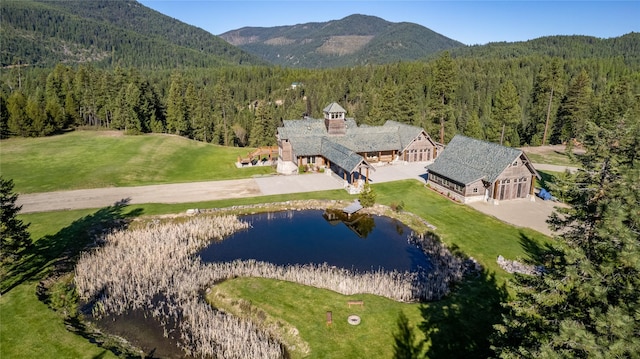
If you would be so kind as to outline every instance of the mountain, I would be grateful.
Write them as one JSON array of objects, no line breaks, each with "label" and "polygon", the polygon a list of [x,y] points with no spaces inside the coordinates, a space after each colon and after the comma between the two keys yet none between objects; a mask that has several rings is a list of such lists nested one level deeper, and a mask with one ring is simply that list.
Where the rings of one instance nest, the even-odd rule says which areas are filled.
[{"label": "mountain", "polygon": [[621,59],[628,64],[640,64],[640,33],[632,32],[618,37],[603,39],[590,36],[574,35],[566,35],[548,36],[521,42],[498,42],[453,49],[451,51],[452,56],[481,59],[496,59],[523,58],[529,56],[543,56],[578,59],[597,58],[616,58]]},{"label": "mountain", "polygon": [[218,37],[203,30],[176,20],[144,6],[133,0],[50,1],[30,0],[3,0],[0,6],[0,36],[2,43],[0,50],[0,62],[3,67],[20,63],[38,67],[51,67],[58,63],[81,63],[92,62],[99,66],[116,65],[155,68],[170,68],[184,66],[196,66],[200,67],[233,64],[266,64],[264,61],[233,46]]},{"label": "mountain", "polygon": [[425,27],[409,22],[393,23],[377,17],[364,15],[352,15],[339,20],[264,28],[265,27],[246,27],[221,34],[220,37],[246,51],[277,65],[308,68],[325,68],[329,67],[387,63],[396,61],[420,59],[441,51],[465,46],[464,44],[441,35]]}]

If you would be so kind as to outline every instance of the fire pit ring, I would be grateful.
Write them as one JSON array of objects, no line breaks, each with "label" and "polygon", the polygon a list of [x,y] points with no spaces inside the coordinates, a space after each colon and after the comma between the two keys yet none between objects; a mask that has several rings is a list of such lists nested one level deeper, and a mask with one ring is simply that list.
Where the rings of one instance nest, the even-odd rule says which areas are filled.
[{"label": "fire pit ring", "polygon": [[361,321],[361,318],[357,315],[350,315],[347,320],[350,325],[359,325]]}]

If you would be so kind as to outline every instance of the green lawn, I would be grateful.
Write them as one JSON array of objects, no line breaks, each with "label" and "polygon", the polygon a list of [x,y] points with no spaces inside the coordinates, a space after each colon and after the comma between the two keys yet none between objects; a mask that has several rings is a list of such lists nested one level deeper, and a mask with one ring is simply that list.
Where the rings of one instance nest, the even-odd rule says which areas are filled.
[{"label": "green lawn", "polygon": [[30,282],[16,287],[0,297],[0,358],[115,358],[112,352],[97,346],[81,336],[73,334],[67,331],[63,319],[56,313],[52,311],[35,296],[36,283]]},{"label": "green lawn", "polygon": [[[253,278],[239,278],[221,284],[215,288],[227,298],[247,298],[253,306],[265,312],[271,317],[297,328],[299,335],[311,349],[308,358],[392,358],[393,352],[395,325],[399,312],[403,311],[414,328],[421,322],[420,305],[399,303],[385,298],[371,295],[359,295],[345,296],[332,291],[303,286],[282,281]],[[232,306],[227,303],[223,308],[237,315],[250,316],[257,320],[257,310],[249,315],[250,310],[245,305],[241,310],[239,305]],[[362,322],[357,326],[348,324],[347,317],[353,314],[360,316]],[[348,307],[347,301],[353,299],[363,300],[365,305]],[[333,321],[331,325],[327,325],[326,312],[331,310]],[[305,357],[299,351],[291,351],[292,359]],[[423,340],[424,335],[416,330],[416,336]]]},{"label": "green lawn", "polygon": [[136,136],[126,136],[114,131],[77,131],[62,135],[40,138],[12,138],[0,141],[0,168],[3,176],[14,180],[15,192],[26,193],[117,186],[130,186],[152,184],[243,178],[275,172],[270,166],[237,169],[235,165],[238,156],[246,156],[251,149],[245,148],[224,147],[186,139],[178,136],[158,134],[151,134]]},{"label": "green lawn", "polygon": [[[534,231],[512,227],[465,206],[453,202],[429,190],[415,180],[394,182],[373,185],[379,202],[385,204],[403,201],[406,210],[417,214],[437,227],[436,232],[447,245],[478,259],[488,271],[463,283],[447,299],[427,304],[404,304],[369,295],[347,297],[333,292],[287,283],[258,279],[242,279],[226,282],[220,288],[249,301],[259,309],[298,328],[303,339],[310,345],[313,358],[350,358],[371,357],[388,358],[392,352],[398,312],[402,311],[407,315],[417,337],[423,339],[428,331],[428,353],[430,358],[445,358],[464,353],[469,357],[485,357],[490,354],[487,338],[492,329],[491,325],[499,321],[501,310],[499,303],[507,298],[503,286],[510,276],[499,268],[495,262],[497,255],[501,254],[508,258],[524,258],[528,256],[527,251],[546,242],[548,238]],[[35,281],[45,275],[56,260],[70,253],[63,248],[77,249],[88,231],[111,220],[126,217],[181,212],[188,208],[226,207],[230,205],[317,198],[322,199],[353,199],[344,191],[331,191],[202,203],[137,205],[119,209],[110,208],[95,210],[65,211],[22,215],[21,219],[31,223],[30,230],[36,240],[36,248],[23,265],[3,281],[3,287],[8,285],[11,289],[3,295],[0,303],[3,331],[31,333],[38,346],[32,346],[28,355],[12,355],[19,352],[23,343],[3,334],[0,340],[0,357],[48,357],[48,350],[79,350],[91,357],[103,352],[101,348],[87,344],[86,340],[65,330],[61,319],[38,300],[35,294]],[[357,329],[340,322],[350,312],[362,314],[363,322]],[[365,308],[346,308],[346,300],[357,297],[365,299]],[[333,311],[335,324],[330,328],[326,328],[324,316],[327,310]],[[25,312],[37,317],[59,318],[55,320],[22,320]],[[46,332],[55,330],[57,334],[50,337]],[[77,340],[89,346],[76,345]],[[8,328],[4,323],[13,323]]]},{"label": "green lawn", "polygon": [[530,229],[514,227],[492,217],[483,214],[466,205],[456,203],[426,188],[415,180],[400,181],[379,184],[372,186],[378,194],[378,203],[389,204],[403,200],[406,210],[418,215],[437,227],[436,233],[440,236],[441,240],[451,248],[456,248],[468,255],[473,257],[489,270],[498,274],[499,278],[503,278],[505,274],[496,263],[496,258],[500,255],[512,259],[528,257],[523,244],[541,245],[549,239],[540,233]]},{"label": "green lawn", "polygon": [[[496,259],[499,254],[511,259],[526,258],[551,239],[533,230],[516,228],[438,195],[413,179],[372,185],[379,203],[390,205],[402,201],[405,210],[416,214],[437,227],[436,233],[450,248],[475,258],[486,268],[485,272],[458,285],[450,296],[438,302],[421,304],[404,304],[369,295],[347,297],[330,291],[270,280],[242,278],[224,283],[218,287],[227,295],[246,299],[256,308],[297,328],[303,340],[310,345],[312,358],[387,358],[392,355],[397,316],[401,310],[407,315],[417,338],[427,338],[429,358],[472,357],[484,358],[490,355],[488,340],[493,324],[500,320],[501,302],[506,300],[507,290],[503,287],[511,276],[497,266]],[[50,138],[2,140],[0,161],[3,176],[14,179],[18,192],[31,192],[112,185],[116,186],[234,178],[259,174],[272,168],[236,169],[233,165],[236,156],[246,154],[246,150],[219,147],[164,135],[126,136],[116,137],[106,132],[78,132]],[[189,208],[208,208],[303,199],[354,199],[342,190],[225,200],[201,203],[133,205],[121,208],[111,207],[99,209],[27,214],[20,216],[29,226],[36,245],[21,261],[2,273],[0,305],[0,358],[65,357],[112,357],[112,353],[65,329],[62,318],[39,300],[36,294],[36,283],[64,260],[77,254],[86,242],[89,234],[122,218],[183,212]],[[347,326],[345,316],[353,312],[362,316],[362,324],[357,327]],[[351,298],[365,299],[364,308],[348,308],[345,301]],[[334,313],[334,325],[326,327],[324,314],[329,310]]]}]

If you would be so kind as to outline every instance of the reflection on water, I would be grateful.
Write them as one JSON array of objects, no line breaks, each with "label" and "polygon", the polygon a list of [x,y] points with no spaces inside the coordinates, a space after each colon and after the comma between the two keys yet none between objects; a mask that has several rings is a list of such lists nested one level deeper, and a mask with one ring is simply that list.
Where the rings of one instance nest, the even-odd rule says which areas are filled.
[{"label": "reflection on water", "polygon": [[[239,232],[222,241],[213,243],[200,253],[203,262],[225,262],[237,259],[254,259],[280,265],[313,263],[318,264],[327,263],[334,266],[361,271],[375,270],[380,269],[426,273],[432,266],[429,258],[417,247],[409,243],[408,236],[412,231],[400,222],[391,218],[358,213],[348,216],[339,210],[308,210],[306,211],[286,211],[245,216],[240,218],[252,224],[252,229]],[[105,317],[97,322],[98,326],[106,332],[126,338],[130,343],[143,350],[146,358],[188,358],[177,345],[178,331],[168,330],[169,338],[164,337],[165,331],[160,322],[143,310],[133,310],[124,315]],[[167,328],[175,328],[170,323]]]},{"label": "reflection on water", "polygon": [[199,254],[204,262],[225,262],[240,259],[253,259],[272,263],[277,265],[323,263],[343,268],[367,271],[380,269],[403,271],[422,271],[431,267],[430,261],[418,247],[409,243],[406,237],[411,233],[410,229],[399,221],[386,217],[358,213],[348,216],[339,210],[309,210],[305,211],[287,211],[265,214],[258,214],[240,217],[252,225],[251,229],[236,233],[223,241],[213,243]]},{"label": "reflection on water", "polygon": [[375,221],[371,215],[362,213],[356,213],[348,215],[342,211],[337,209],[326,209],[323,214],[323,218],[331,224],[336,225],[343,224],[361,238],[366,238],[373,230],[375,226]]}]

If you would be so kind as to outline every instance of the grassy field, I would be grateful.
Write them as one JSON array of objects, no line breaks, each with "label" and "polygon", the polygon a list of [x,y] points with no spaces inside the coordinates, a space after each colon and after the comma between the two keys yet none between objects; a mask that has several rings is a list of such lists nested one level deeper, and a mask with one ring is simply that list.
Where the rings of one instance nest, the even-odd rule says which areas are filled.
[{"label": "grassy field", "polygon": [[269,166],[238,169],[234,166],[238,156],[246,156],[251,149],[218,146],[170,135],[152,134],[137,136],[126,136],[114,131],[78,131],[62,135],[42,138],[13,138],[0,141],[0,167],[3,177],[14,179],[15,191],[21,193],[28,193],[90,188],[130,186],[152,184],[245,178],[275,171]]},{"label": "grassy field", "polygon": [[[522,148],[530,160],[534,163],[548,164],[562,166],[578,166],[579,164],[576,158],[572,158],[562,149],[559,148],[555,147],[526,147]],[[576,150],[575,155],[579,156],[581,152]]]},{"label": "grassy field", "polygon": [[[491,325],[499,320],[501,311],[499,302],[505,300],[506,292],[502,287],[510,276],[496,266],[495,259],[499,253],[508,258],[525,258],[529,249],[543,244],[549,239],[534,231],[512,227],[469,208],[452,202],[428,190],[417,181],[409,180],[373,185],[380,203],[404,202],[406,210],[416,213],[439,228],[435,231],[448,245],[476,258],[487,268],[487,272],[460,285],[451,296],[439,302],[420,304],[404,304],[369,295],[347,297],[328,291],[287,283],[258,279],[241,279],[227,282],[220,286],[221,290],[250,302],[257,308],[298,328],[303,339],[309,343],[313,358],[360,358],[363,352],[369,357],[387,358],[392,351],[397,318],[400,310],[407,315],[417,338],[428,338],[428,353],[430,358],[443,358],[457,355],[452,350],[461,350],[469,357],[481,357],[489,355],[487,337],[492,330]],[[49,356],[49,350],[80,350],[88,356],[99,355],[104,349],[94,346],[86,347],[75,343],[86,341],[77,335],[65,331],[61,320],[24,320],[24,313],[32,313],[36,317],[58,316],[47,309],[35,294],[34,282],[43,277],[60,258],[69,254],[68,248],[79,248],[78,240],[93,228],[114,219],[139,216],[181,212],[187,208],[225,207],[231,205],[316,198],[327,199],[350,199],[344,190],[201,203],[162,205],[155,204],[103,209],[29,214],[20,217],[31,224],[30,228],[37,245],[31,256],[2,283],[11,289],[3,295],[0,304],[3,321],[13,323],[10,327],[3,326],[3,330],[33,333],[31,337],[39,342],[28,356],[12,355],[19,352],[24,342],[11,340],[12,336],[1,335],[0,357],[18,357]],[[351,312],[362,314],[363,322],[357,329],[337,322]],[[355,297],[365,300],[365,308],[345,308],[346,300]],[[323,321],[326,310],[334,311],[335,325],[328,329]],[[48,336],[50,326],[56,327],[56,336]]]},{"label": "grassy field", "polygon": [[[246,300],[256,309],[296,327],[302,339],[310,345],[312,358],[389,358],[392,354],[398,314],[402,311],[407,316],[417,338],[426,338],[428,344],[425,348],[429,358],[483,358],[490,355],[488,337],[502,310],[500,302],[506,300],[509,275],[496,265],[496,256],[501,255],[511,259],[526,258],[550,239],[537,232],[513,227],[434,193],[415,180],[373,184],[379,204],[404,203],[405,210],[415,213],[437,227],[436,233],[451,249],[475,257],[487,271],[460,284],[449,297],[434,303],[404,304],[369,295],[346,297],[333,292],[288,283],[252,278],[241,278],[223,283],[217,288],[227,296]],[[264,168],[238,170],[233,165],[236,156],[246,154],[246,150],[222,148],[169,136],[114,137],[112,133],[83,132],[42,139],[13,139],[2,142],[2,174],[14,179],[21,192],[30,192],[110,185],[132,185],[231,178],[258,174]],[[353,199],[344,190],[216,201],[201,203],[132,205],[128,207],[27,214],[20,216],[29,226],[36,245],[22,259],[2,275],[0,305],[0,358],[63,357],[113,357],[112,353],[67,330],[59,314],[49,309],[36,295],[36,283],[51,273],[53,268],[79,252],[90,234],[124,218],[183,212],[189,208],[208,208],[303,199]],[[362,324],[357,327],[347,326],[345,316],[352,313],[362,315]],[[365,299],[365,307],[348,309],[345,302],[351,298]],[[327,309],[334,312],[334,325],[328,328],[324,323]],[[89,168],[77,176],[67,176],[70,170]],[[92,156],[100,158],[96,165],[84,160]],[[61,160],[46,154],[59,152]],[[137,166],[149,170],[135,172]]]}]

